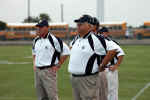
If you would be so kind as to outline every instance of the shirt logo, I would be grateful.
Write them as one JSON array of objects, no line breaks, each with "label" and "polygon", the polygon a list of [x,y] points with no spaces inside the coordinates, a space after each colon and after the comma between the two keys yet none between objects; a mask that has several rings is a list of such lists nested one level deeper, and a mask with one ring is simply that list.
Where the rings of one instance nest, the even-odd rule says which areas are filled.
[{"label": "shirt logo", "polygon": [[85,49],[85,45],[84,47],[83,45],[81,49]]},{"label": "shirt logo", "polygon": [[48,49],[47,45],[46,47],[45,45],[45,49]]}]

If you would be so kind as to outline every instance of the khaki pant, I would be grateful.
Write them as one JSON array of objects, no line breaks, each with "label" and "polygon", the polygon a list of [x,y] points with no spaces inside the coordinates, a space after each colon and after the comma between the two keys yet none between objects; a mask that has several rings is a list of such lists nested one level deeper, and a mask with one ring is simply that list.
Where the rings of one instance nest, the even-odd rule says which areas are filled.
[{"label": "khaki pant", "polygon": [[41,70],[37,68],[36,67],[35,76],[35,85],[37,93],[38,100],[58,100],[57,89],[57,80],[56,80],[57,78],[56,73],[53,72],[49,69],[45,69]]},{"label": "khaki pant", "polygon": [[108,85],[106,76],[106,72],[100,72],[99,75],[99,100],[107,100],[108,94]]},{"label": "khaki pant", "polygon": [[77,100],[98,100],[98,84],[97,82],[98,78],[98,74],[96,75],[86,76],[80,77],[76,77],[72,76],[71,79],[73,91],[74,99]]},{"label": "khaki pant", "polygon": [[111,72],[113,71],[108,71],[106,72],[108,83],[108,100],[118,100],[118,89],[119,85],[118,78],[118,70],[114,70],[116,71]]}]

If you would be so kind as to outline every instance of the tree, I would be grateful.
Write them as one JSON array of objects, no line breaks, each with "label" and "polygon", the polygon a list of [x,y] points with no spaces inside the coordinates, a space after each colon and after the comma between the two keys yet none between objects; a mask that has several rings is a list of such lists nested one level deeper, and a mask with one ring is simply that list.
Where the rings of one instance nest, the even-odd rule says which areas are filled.
[{"label": "tree", "polygon": [[46,13],[42,13],[39,15],[39,19],[42,20],[46,20],[50,22],[51,22],[51,20],[50,16]]},{"label": "tree", "polygon": [[144,25],[140,25],[142,26],[139,26],[139,28],[148,28]]},{"label": "tree", "polygon": [[1,21],[0,22],[0,30],[5,30],[7,26],[7,24],[5,22]]},{"label": "tree", "polygon": [[35,23],[39,22],[40,19],[37,17],[30,17],[32,16],[29,17],[23,20],[25,21],[22,22],[27,23]]},{"label": "tree", "polygon": [[50,22],[51,22],[51,20],[50,16],[46,13],[41,13],[39,16],[35,17],[31,16],[23,20],[25,21],[22,22],[27,23],[36,23],[40,21],[41,20],[46,20]]},{"label": "tree", "polygon": [[134,27],[130,25],[131,26],[128,26],[129,29],[133,29]]}]

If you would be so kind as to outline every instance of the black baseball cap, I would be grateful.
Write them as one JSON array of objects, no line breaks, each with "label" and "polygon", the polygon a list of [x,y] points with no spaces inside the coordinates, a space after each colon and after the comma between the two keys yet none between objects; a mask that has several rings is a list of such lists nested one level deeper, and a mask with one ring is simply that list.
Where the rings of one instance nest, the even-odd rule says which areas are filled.
[{"label": "black baseball cap", "polygon": [[108,28],[104,27],[102,27],[99,31],[98,29],[98,33],[109,32]]},{"label": "black baseball cap", "polygon": [[100,24],[98,19],[95,17],[93,17],[91,23],[93,25],[99,26],[99,24]]},{"label": "black baseball cap", "polygon": [[82,23],[86,22],[90,24],[91,24],[92,18],[90,15],[84,15],[78,19],[74,20],[74,22],[78,23]]},{"label": "black baseball cap", "polygon": [[38,24],[36,24],[36,27],[40,27],[49,26],[49,24],[47,20],[41,20],[41,22],[40,20]]}]

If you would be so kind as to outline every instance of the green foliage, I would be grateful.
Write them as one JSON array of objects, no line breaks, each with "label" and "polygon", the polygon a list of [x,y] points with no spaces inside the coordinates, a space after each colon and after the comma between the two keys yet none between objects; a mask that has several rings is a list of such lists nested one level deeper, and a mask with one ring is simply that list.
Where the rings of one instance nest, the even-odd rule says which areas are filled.
[{"label": "green foliage", "polygon": [[1,21],[0,22],[0,31],[3,30],[5,30],[7,26],[7,24],[5,22]]},{"label": "green foliage", "polygon": [[39,16],[35,17],[31,16],[27,18],[25,18],[23,22],[26,23],[36,23],[40,21],[41,20],[46,20],[50,22],[52,21],[50,17],[47,13],[41,13]]}]

